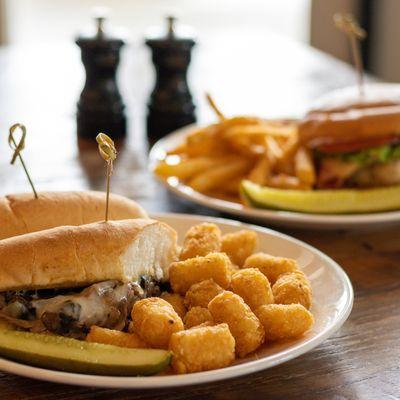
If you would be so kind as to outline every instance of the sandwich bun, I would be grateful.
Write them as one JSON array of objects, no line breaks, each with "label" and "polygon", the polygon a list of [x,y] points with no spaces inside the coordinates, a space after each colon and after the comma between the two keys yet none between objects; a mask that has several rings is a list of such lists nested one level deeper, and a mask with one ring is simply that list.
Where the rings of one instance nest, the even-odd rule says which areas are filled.
[{"label": "sandwich bun", "polygon": [[352,143],[354,148],[373,145],[375,140],[378,145],[392,142],[394,137],[400,137],[400,85],[386,84],[370,84],[365,86],[365,94],[361,97],[356,86],[335,91],[316,101],[313,108],[298,125],[299,141],[311,148],[317,148],[334,144],[343,144]]},{"label": "sandwich bun", "polygon": [[100,222],[78,226],[64,226],[9,238],[0,241],[0,292],[10,290],[73,287],[86,286],[96,282],[113,279],[125,282],[138,280],[142,275],[148,275],[160,281],[168,278],[169,264],[177,259],[177,233],[165,223],[149,219],[133,219],[118,221]]},{"label": "sandwich bun", "polygon": [[[36,200],[31,193],[17,194],[0,197],[0,240],[6,238],[65,225],[77,226],[103,220],[104,219],[106,195],[102,192],[90,191],[75,192],[41,192]],[[142,207],[134,201],[122,196],[110,194],[109,217],[112,220],[139,218],[148,218],[147,214]]]},{"label": "sandwich bun", "polygon": [[324,112],[313,112],[306,117],[299,125],[299,138],[302,143],[306,143],[312,148],[335,143],[346,143],[354,141],[361,141],[381,137],[389,138],[400,135],[400,104],[396,105],[356,108],[350,108],[344,111]]}]

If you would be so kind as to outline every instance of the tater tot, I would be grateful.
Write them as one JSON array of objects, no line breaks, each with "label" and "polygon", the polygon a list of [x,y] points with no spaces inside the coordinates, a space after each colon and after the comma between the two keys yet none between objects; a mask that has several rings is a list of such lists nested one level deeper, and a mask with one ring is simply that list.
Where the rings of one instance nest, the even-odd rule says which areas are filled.
[{"label": "tater tot", "polygon": [[297,262],[293,259],[280,257],[276,257],[265,253],[256,253],[247,258],[244,264],[244,268],[256,268],[260,270],[268,279],[271,285],[275,283],[279,276],[284,273],[296,271],[298,268]]},{"label": "tater tot", "polygon": [[215,283],[213,279],[208,279],[192,285],[186,293],[185,298],[185,304],[188,309],[195,307],[200,307],[207,308],[208,304],[213,298],[224,290],[222,287]]},{"label": "tater tot", "polygon": [[180,260],[184,260],[198,256],[205,256],[210,253],[219,252],[221,248],[221,232],[217,225],[210,223],[203,223],[190,228],[186,233],[180,255]]},{"label": "tater tot", "polygon": [[137,301],[134,305],[131,315],[133,324],[133,329],[136,334],[153,348],[167,349],[171,335],[176,332],[183,330],[184,328],[183,322],[179,316],[168,302],[160,298],[153,297]]},{"label": "tater tot", "polygon": [[214,326],[203,326],[194,328],[176,333],[171,336],[169,347],[173,354],[172,365],[174,372],[179,374],[197,372],[221,368],[228,366],[235,359],[235,340],[230,331],[227,324],[221,324]]},{"label": "tater tot", "polygon": [[279,276],[272,289],[274,297],[274,302],[278,304],[293,304],[297,303],[303,305],[305,308],[310,309],[312,302],[312,292],[310,283],[302,271],[298,271],[283,274]]},{"label": "tater tot", "polygon": [[208,308],[216,323],[227,323],[231,332],[235,339],[236,343],[236,352],[240,358],[255,350],[264,342],[264,330],[262,325],[258,319],[241,297],[229,291],[225,291],[218,295],[209,303]]},{"label": "tater tot", "polygon": [[[298,270],[291,272],[285,274],[291,274],[296,276],[297,278],[298,279],[306,285],[308,285],[311,289],[311,285],[309,280],[305,273],[302,270],[298,269]],[[283,275],[285,275],[284,273]]]},{"label": "tater tot", "polygon": [[212,279],[224,289],[228,287],[230,283],[231,277],[229,270],[230,261],[226,254],[222,253],[212,253],[204,257],[198,257],[178,262],[172,263],[169,270],[170,282],[172,288],[174,292],[184,295],[193,284],[209,279]]},{"label": "tater tot", "polygon": [[160,297],[172,305],[172,306],[178,315],[183,319],[187,311],[184,302],[184,298],[180,295],[175,293],[163,292],[162,293]]},{"label": "tater tot", "polygon": [[229,268],[229,271],[231,275],[231,278],[240,268],[238,266],[232,263],[231,263],[228,268]]},{"label": "tater tot", "polygon": [[255,312],[263,325],[265,330],[265,337],[266,341],[284,340],[287,339],[295,338],[303,334],[311,328],[314,322],[313,316],[306,308],[299,304],[292,304],[288,305],[278,304],[263,305]]},{"label": "tater tot", "polygon": [[274,303],[274,299],[268,279],[256,268],[246,268],[248,269],[243,269],[237,272],[232,276],[231,287],[232,291],[241,297],[245,302],[253,311],[262,305]]},{"label": "tater tot", "polygon": [[206,322],[208,322],[213,323],[214,321],[212,316],[210,312],[207,308],[199,307],[194,307],[189,310],[185,316],[184,320],[184,324],[187,330],[188,329],[197,326]]},{"label": "tater tot", "polygon": [[134,348],[147,348],[148,346],[139,336],[134,333],[128,333],[109,329],[100,327],[93,325],[95,326],[91,326],[90,331],[86,337],[86,341],[104,344],[108,344],[117,346],[121,347]]},{"label": "tater tot", "polygon": [[200,324],[186,329],[195,329],[199,327],[212,326],[216,325],[215,324],[213,319],[212,321],[206,321]]},{"label": "tater tot", "polygon": [[226,253],[233,263],[241,267],[244,263],[247,258],[255,251],[257,245],[258,239],[256,232],[248,230],[240,230],[240,231],[223,235],[221,242],[221,251]]}]

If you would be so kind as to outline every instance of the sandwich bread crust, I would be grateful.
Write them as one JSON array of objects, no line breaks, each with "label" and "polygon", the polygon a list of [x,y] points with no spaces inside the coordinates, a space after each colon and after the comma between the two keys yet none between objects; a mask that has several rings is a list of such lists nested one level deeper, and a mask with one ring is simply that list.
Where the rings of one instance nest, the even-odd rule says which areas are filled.
[{"label": "sandwich bread crust", "polygon": [[339,142],[345,142],[372,138],[400,134],[400,105],[391,105],[386,107],[352,108],[343,111],[327,112],[320,112],[314,111],[299,123],[299,138],[302,143],[306,144],[310,147],[317,147],[321,145]]},{"label": "sandwich bread crust", "polygon": [[10,290],[73,287],[79,287],[106,280],[114,279],[124,282],[135,281],[143,275],[149,275],[160,281],[168,277],[168,267],[177,257],[176,232],[166,224],[151,219],[133,219],[117,221],[101,222],[78,226],[65,226],[0,240],[0,292]]},{"label": "sandwich bread crust", "polygon": [[[104,218],[105,202],[105,194],[101,192],[91,191],[83,192],[43,192],[39,193],[39,198],[35,199],[32,194],[28,193],[12,195],[8,195],[4,197],[0,197],[0,239],[4,239],[10,237],[52,228],[59,226],[68,225],[75,226],[100,221]],[[116,220],[138,218],[148,218],[146,212],[134,201],[119,195],[110,194],[110,203],[109,214],[111,220]]]}]

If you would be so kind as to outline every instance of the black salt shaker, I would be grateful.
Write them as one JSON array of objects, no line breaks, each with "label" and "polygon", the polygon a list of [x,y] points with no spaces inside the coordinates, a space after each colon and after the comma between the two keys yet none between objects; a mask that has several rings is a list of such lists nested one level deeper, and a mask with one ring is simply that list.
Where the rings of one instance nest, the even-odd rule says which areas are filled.
[{"label": "black salt shaker", "polygon": [[167,17],[168,26],[165,33],[149,35],[146,39],[146,45],[150,47],[156,74],[156,83],[148,101],[147,128],[147,132],[150,143],[154,143],[158,139],[174,130],[192,123],[196,122],[195,111],[195,106],[189,88],[187,80],[187,73],[191,58],[191,52],[195,42],[192,36],[185,35],[178,33],[175,27],[175,17]]},{"label": "black salt shaker", "polygon": [[79,36],[76,40],[76,44],[81,48],[81,57],[85,68],[86,76],[85,85],[78,102],[77,119],[77,128],[78,138],[94,139],[99,132],[104,132],[110,135],[114,139],[120,139],[126,136],[126,117],[124,111],[125,107],[117,85],[116,74],[120,58],[120,50],[124,43],[123,39],[112,36],[104,31],[104,17],[97,17],[97,32],[93,35],[85,35]]}]

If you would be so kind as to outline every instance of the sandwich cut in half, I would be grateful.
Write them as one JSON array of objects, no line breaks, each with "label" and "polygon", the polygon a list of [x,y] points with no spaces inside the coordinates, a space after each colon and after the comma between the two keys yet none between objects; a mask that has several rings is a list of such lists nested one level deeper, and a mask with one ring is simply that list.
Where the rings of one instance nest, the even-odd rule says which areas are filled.
[{"label": "sandwich cut in half", "polygon": [[65,226],[8,238],[0,241],[0,318],[18,327],[34,332],[41,332],[45,331],[74,338],[84,338],[92,325],[121,330],[125,329],[134,302],[141,298],[158,295],[160,291],[159,285],[168,279],[168,266],[177,259],[177,236],[175,231],[166,224],[150,219],[132,219],[95,223],[78,226]]},{"label": "sandwich cut in half", "polygon": [[353,188],[370,188],[399,185],[400,181],[400,100],[381,100],[376,98],[373,100],[355,101],[311,111],[299,124],[299,139],[301,143],[313,150],[317,173],[317,188],[322,189]]}]

